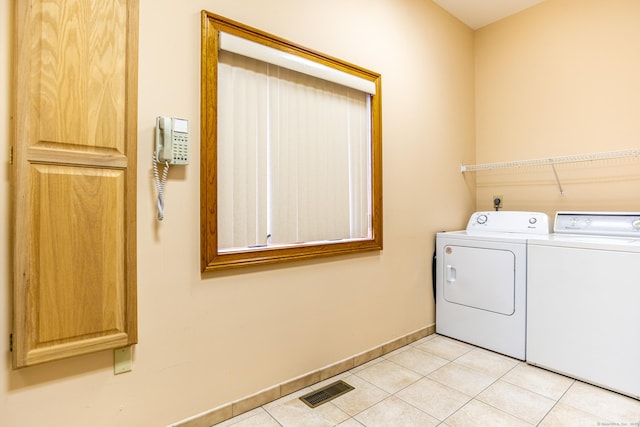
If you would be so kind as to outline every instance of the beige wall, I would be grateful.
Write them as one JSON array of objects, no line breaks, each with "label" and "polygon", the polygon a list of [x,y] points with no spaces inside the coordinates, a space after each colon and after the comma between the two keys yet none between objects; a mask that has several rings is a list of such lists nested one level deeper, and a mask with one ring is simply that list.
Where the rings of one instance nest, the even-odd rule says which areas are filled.
[{"label": "beige wall", "polygon": [[[461,228],[474,207],[474,184],[458,172],[460,162],[474,162],[473,32],[430,2],[422,0],[339,1],[251,0],[140,0],[138,234],[139,344],[135,346],[133,372],[114,376],[110,351],[11,372],[6,337],[10,328],[10,260],[8,210],[9,169],[6,160],[0,162],[0,225],[2,288],[0,300],[0,350],[5,364],[0,373],[0,426],[161,426],[188,417],[346,358],[434,323],[434,309],[431,293],[430,264],[435,230]],[[199,271],[199,46],[201,9],[207,9],[383,74],[384,246],[383,252],[202,275]],[[154,122],[157,115],[173,115],[190,119],[194,150],[191,166],[171,168],[166,190],[165,219],[161,224],[155,221],[155,195],[151,167]],[[9,0],[0,1],[0,139],[8,140],[9,107],[10,17],[12,12]]]},{"label": "beige wall", "polygon": [[[519,14],[478,30],[475,35],[477,140],[476,154],[478,163],[486,163],[533,159],[640,148],[640,5],[638,0],[547,0]],[[557,172],[565,194],[561,196],[550,166],[516,170],[477,172],[477,209],[489,209],[493,195],[504,195],[504,208],[512,210],[539,210],[551,214],[559,210],[640,210],[640,158],[592,162],[557,166]]]}]

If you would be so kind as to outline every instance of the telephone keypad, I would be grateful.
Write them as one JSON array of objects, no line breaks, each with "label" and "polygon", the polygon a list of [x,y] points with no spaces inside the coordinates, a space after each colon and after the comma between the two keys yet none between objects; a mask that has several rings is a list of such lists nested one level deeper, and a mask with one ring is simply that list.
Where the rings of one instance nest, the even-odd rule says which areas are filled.
[{"label": "telephone keypad", "polygon": [[173,140],[173,163],[178,164],[188,164],[188,134],[182,134],[174,133]]}]

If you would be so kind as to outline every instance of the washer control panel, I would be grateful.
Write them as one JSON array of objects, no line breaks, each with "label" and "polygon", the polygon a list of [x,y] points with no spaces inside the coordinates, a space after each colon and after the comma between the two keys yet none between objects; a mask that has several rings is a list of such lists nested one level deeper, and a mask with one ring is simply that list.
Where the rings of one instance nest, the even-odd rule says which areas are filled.
[{"label": "washer control panel", "polygon": [[546,214],[538,212],[510,211],[486,211],[482,212],[476,212],[471,216],[467,225],[466,231],[471,233],[478,232],[498,232],[517,233],[540,234],[549,234],[550,226],[549,219]]},{"label": "washer control panel", "polygon": [[640,236],[640,212],[570,212],[562,211],[556,213],[554,225],[554,232],[564,234],[597,235],[611,236],[634,237]]}]

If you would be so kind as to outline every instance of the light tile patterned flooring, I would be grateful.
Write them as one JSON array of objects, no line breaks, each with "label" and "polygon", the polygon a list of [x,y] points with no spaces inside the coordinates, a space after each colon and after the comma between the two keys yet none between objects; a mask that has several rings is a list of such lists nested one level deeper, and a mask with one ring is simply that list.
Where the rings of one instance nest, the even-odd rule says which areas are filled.
[{"label": "light tile patterned flooring", "polygon": [[[523,362],[442,336],[434,334],[363,365],[219,424],[224,427],[275,427],[338,426],[342,427],[459,426],[640,426],[640,401],[529,365]],[[298,398],[342,378],[356,389],[313,409],[308,407]]]}]

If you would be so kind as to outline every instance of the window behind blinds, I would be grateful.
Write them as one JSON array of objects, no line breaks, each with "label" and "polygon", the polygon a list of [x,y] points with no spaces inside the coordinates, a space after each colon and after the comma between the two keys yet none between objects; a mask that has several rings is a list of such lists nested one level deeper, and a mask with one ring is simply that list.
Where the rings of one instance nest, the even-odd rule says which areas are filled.
[{"label": "window behind blinds", "polygon": [[371,238],[370,209],[371,160],[369,150],[371,143],[371,97],[368,93],[230,52],[220,51],[218,61],[218,245],[221,252],[265,245],[283,245],[304,242]]}]

